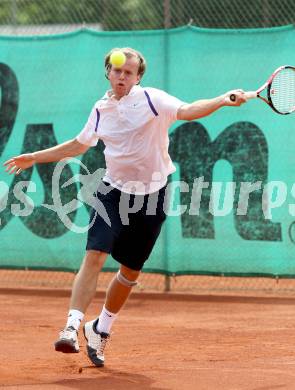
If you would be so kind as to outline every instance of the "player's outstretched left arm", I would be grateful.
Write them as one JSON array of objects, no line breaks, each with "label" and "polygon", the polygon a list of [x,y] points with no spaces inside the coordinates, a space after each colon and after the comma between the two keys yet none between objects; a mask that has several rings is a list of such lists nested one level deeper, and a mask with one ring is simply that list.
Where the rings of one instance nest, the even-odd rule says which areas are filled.
[{"label": "player's outstretched left arm", "polygon": [[59,161],[65,158],[72,157],[85,153],[89,148],[89,146],[79,143],[76,139],[72,139],[56,146],[32,153],[23,154],[18,156],[13,157],[6,161],[3,166],[7,167],[5,171],[11,174],[15,173],[17,175],[22,171],[31,167],[37,163],[46,163]]},{"label": "player's outstretched left arm", "polygon": [[[185,104],[181,106],[178,110],[177,117],[178,120],[192,120],[207,116],[211,114],[220,108],[226,106],[239,106],[247,101],[244,90],[239,89],[230,91],[220,96],[210,99],[199,100],[190,104]],[[234,102],[229,97],[234,94],[236,98]]]}]

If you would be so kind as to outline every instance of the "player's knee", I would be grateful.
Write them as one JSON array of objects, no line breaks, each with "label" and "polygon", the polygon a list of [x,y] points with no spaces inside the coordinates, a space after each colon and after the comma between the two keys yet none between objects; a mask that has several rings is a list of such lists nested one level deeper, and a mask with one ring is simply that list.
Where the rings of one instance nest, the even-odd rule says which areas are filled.
[{"label": "player's knee", "polygon": [[139,273],[139,272],[134,273],[134,275],[129,275],[123,274],[121,270],[119,270],[116,276],[117,279],[119,283],[120,283],[126,287],[135,287],[133,286],[137,285],[137,280],[136,280]]},{"label": "player's knee", "polygon": [[96,269],[96,268],[100,269],[103,265],[107,257],[107,254],[103,252],[99,251],[90,250],[86,252],[86,254],[84,260],[85,265],[88,267]]}]

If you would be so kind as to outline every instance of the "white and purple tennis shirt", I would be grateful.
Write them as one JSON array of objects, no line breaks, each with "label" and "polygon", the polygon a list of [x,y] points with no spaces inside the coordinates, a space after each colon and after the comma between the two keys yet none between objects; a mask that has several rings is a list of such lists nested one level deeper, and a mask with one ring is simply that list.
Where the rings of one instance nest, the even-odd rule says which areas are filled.
[{"label": "white and purple tennis shirt", "polygon": [[109,183],[114,187],[124,192],[139,194],[147,194],[157,191],[166,184],[168,175],[176,170],[168,153],[169,142],[168,130],[172,123],[177,120],[177,110],[185,103],[161,90],[153,88],[145,88],[135,85],[127,95],[118,100],[112,95],[112,91],[107,91],[103,98],[96,102],[85,126],[76,139],[83,145],[95,146],[100,138],[105,146],[104,152],[107,170],[103,180]]}]

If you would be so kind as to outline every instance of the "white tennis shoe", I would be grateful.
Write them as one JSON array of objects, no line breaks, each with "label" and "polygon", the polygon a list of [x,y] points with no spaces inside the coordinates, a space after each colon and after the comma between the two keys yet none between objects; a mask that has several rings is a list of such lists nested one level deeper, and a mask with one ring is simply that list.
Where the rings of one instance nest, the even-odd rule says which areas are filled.
[{"label": "white tennis shoe", "polygon": [[96,328],[98,322],[98,318],[94,320],[86,323],[83,328],[84,335],[87,341],[87,352],[88,356],[91,361],[95,366],[100,367],[104,366],[104,351],[106,344],[110,337],[109,333],[99,333]]},{"label": "white tennis shoe", "polygon": [[77,330],[74,327],[70,326],[60,332],[59,336],[59,340],[55,342],[55,350],[60,352],[67,353],[78,353],[79,351],[79,347]]}]

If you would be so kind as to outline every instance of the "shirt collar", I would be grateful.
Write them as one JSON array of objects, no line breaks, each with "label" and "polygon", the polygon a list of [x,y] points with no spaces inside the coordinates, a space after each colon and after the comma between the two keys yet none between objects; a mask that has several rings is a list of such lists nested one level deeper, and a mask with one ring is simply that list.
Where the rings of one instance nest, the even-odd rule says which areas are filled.
[{"label": "shirt collar", "polygon": [[[134,85],[131,89],[128,95],[125,96],[120,99],[122,99],[130,96],[134,96],[137,92],[141,90],[143,88],[139,85]],[[111,101],[116,100],[113,94],[113,92],[110,88],[110,90],[107,90],[102,99],[105,100]]]}]

